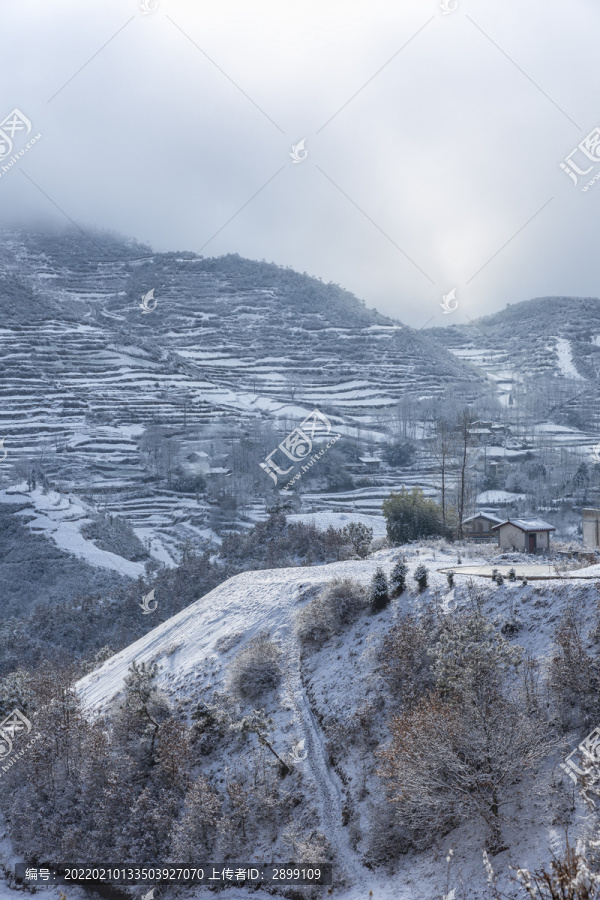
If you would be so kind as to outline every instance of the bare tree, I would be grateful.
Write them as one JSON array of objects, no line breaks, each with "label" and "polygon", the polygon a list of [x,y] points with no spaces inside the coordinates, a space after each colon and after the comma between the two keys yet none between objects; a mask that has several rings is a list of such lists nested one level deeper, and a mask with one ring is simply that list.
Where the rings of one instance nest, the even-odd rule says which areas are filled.
[{"label": "bare tree", "polygon": [[287,376],[287,389],[291,400],[293,403],[297,395],[301,394],[304,386],[302,377],[297,373],[292,373]]},{"label": "bare tree", "polygon": [[447,490],[448,486],[448,477],[453,467],[456,450],[456,443],[455,436],[449,423],[444,417],[438,417],[434,423],[434,434],[432,442],[432,454],[437,464],[440,479],[442,522],[446,525]]},{"label": "bare tree", "polygon": [[474,413],[466,407],[458,416],[456,429],[457,451],[457,509],[458,519],[457,528],[459,540],[463,538],[463,523],[468,497],[470,485],[469,480],[469,466],[472,455],[471,451],[475,443],[474,437],[472,433],[472,425],[475,418]]}]

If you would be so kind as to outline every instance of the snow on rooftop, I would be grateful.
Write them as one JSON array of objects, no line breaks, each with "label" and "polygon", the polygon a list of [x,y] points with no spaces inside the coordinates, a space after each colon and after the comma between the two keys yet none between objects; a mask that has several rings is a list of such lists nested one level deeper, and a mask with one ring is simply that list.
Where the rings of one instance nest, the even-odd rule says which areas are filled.
[{"label": "snow on rooftop", "polygon": [[510,518],[500,523],[503,525],[508,524],[512,524],[524,531],[533,531],[556,530],[555,527],[537,518],[530,518],[526,519],[522,518]]},{"label": "snow on rooftop", "polygon": [[505,521],[497,516],[483,511],[479,511],[474,515],[467,518],[463,520],[463,525],[474,520],[481,517],[495,522],[499,524]]}]

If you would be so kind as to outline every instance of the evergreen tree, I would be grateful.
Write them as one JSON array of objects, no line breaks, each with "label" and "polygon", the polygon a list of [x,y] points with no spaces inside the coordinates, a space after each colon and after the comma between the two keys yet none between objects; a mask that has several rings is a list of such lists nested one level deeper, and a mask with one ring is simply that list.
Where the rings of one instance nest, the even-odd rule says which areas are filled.
[{"label": "evergreen tree", "polygon": [[428,571],[426,567],[421,563],[415,570],[414,574],[414,578],[418,585],[419,592],[423,592],[427,588],[428,584]]},{"label": "evergreen tree", "polygon": [[390,599],[388,589],[388,584],[386,576],[382,569],[378,568],[371,582],[369,598],[372,612],[377,612],[383,610],[388,604]]},{"label": "evergreen tree", "polygon": [[159,670],[156,662],[148,664],[144,662],[138,665],[134,660],[125,679],[125,710],[130,711],[144,720],[148,723],[148,728],[151,733],[150,758],[153,759],[156,739],[160,726],[159,722],[156,717],[164,711],[164,701],[156,685],[156,680]]},{"label": "evergreen tree", "polygon": [[392,571],[390,578],[390,583],[391,595],[394,597],[399,596],[405,590],[406,584],[406,579],[408,572],[408,567],[403,557],[397,561]]}]

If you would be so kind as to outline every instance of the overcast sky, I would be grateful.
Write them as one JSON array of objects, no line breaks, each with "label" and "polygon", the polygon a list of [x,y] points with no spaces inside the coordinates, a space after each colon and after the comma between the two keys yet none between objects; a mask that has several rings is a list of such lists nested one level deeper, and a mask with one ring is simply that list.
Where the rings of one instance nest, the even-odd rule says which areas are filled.
[{"label": "overcast sky", "polygon": [[[158,251],[185,249],[211,256],[232,252],[285,265],[340,284],[383,312],[414,326],[451,324],[502,308],[508,303],[545,295],[599,296],[598,231],[600,220],[600,181],[580,190],[600,169],[600,148],[571,158],[580,169],[593,168],[576,186],[559,165],[600,123],[600,3],[596,0],[444,0],[454,10],[444,14],[440,0],[98,0],[0,0],[0,121],[17,108],[32,122],[32,135],[16,132],[12,156],[39,132],[43,136],[3,174],[0,159],[0,223],[72,219],[82,228],[109,228],[151,244]],[[444,316],[438,303],[455,287],[458,311]],[[302,139],[307,156],[295,164],[289,154]]]}]

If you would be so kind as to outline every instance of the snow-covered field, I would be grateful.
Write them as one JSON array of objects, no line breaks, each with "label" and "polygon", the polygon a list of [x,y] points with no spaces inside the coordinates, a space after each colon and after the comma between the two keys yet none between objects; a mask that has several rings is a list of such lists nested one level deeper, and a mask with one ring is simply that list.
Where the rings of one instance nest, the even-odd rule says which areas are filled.
[{"label": "snow-covered field", "polygon": [[319,530],[325,530],[329,527],[342,528],[353,522],[361,523],[373,529],[373,535],[374,539],[386,536],[386,528],[384,516],[369,515],[357,512],[353,513],[329,511],[322,511],[313,513],[288,515],[288,522],[302,522],[306,524],[314,524]]}]

